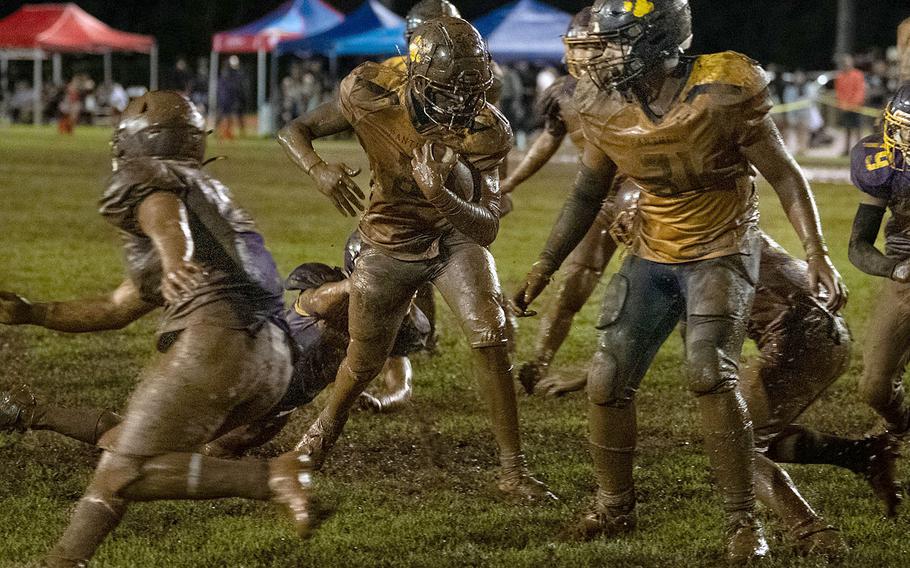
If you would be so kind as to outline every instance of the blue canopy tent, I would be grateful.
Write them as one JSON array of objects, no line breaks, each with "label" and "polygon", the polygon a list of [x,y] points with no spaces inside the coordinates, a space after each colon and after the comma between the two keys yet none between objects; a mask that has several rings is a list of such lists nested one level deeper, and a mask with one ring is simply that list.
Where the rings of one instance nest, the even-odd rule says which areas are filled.
[{"label": "blue canopy tent", "polygon": [[[336,26],[345,19],[344,15],[323,0],[289,0],[270,13],[255,21],[235,29],[218,33],[213,37],[210,67],[210,80],[209,91],[210,115],[214,116],[217,100],[218,58],[220,53],[258,53],[257,92],[257,107],[260,112],[260,131],[264,133],[271,131],[264,113],[266,98],[266,53],[273,52],[280,41],[317,35],[324,31]],[[277,60],[273,55],[273,91],[277,73],[276,64]]]},{"label": "blue canopy tent", "polygon": [[405,20],[375,0],[367,0],[356,10],[347,16],[342,23],[324,32],[314,36],[297,40],[283,41],[278,44],[276,50],[278,54],[294,53],[301,57],[315,53],[329,56],[332,74],[337,76],[337,55],[334,51],[334,47],[341,39],[382,28],[402,28]]},{"label": "blue canopy tent", "polygon": [[336,57],[353,56],[365,56],[382,55],[389,56],[406,53],[407,49],[404,38],[405,26],[403,25],[398,27],[380,28],[361,34],[343,38],[334,44],[333,51]]},{"label": "blue canopy tent", "polygon": [[507,63],[519,60],[554,63],[562,62],[564,56],[564,48],[562,38],[573,16],[536,0],[518,0],[507,5],[497,9],[474,21],[474,25],[486,39],[492,56],[497,62]]}]

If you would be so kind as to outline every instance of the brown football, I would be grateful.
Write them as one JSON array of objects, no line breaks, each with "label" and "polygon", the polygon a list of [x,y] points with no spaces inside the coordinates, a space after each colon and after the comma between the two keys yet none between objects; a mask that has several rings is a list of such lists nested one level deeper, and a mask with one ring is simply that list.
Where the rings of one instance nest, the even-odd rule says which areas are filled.
[{"label": "brown football", "polygon": [[[463,157],[459,155],[455,165],[451,171],[445,183],[445,187],[464,200],[470,201],[474,200],[476,180],[473,169]],[[434,143],[431,150],[434,159],[438,160],[442,158],[445,152],[446,145]]]}]

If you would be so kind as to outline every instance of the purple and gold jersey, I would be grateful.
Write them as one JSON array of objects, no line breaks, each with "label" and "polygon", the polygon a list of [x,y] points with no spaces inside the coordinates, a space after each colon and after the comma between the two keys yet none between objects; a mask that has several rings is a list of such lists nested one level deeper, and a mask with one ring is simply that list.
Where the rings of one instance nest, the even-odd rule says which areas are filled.
[{"label": "purple and gold jersey", "polygon": [[[882,134],[878,133],[865,138],[855,145],[851,152],[851,179],[854,185],[863,192],[875,198],[885,201],[891,213],[891,217],[885,226],[886,248],[886,255],[901,258],[910,257],[910,172],[900,171],[891,167],[888,153],[884,147]],[[903,158],[897,157],[902,162],[895,165],[899,168],[903,168]]]},{"label": "purple and gold jersey", "polygon": [[771,108],[766,75],[754,61],[733,51],[682,59],[680,65],[689,71],[688,78],[667,113],[659,118],[617,91],[600,91],[587,76],[579,81],[574,101],[581,115],[585,139],[616,163],[619,173],[627,176],[642,189],[639,207],[640,229],[632,249],[633,254],[654,262],[679,263],[718,257],[745,252],[746,237],[757,225],[758,211],[753,168],[739,149],[758,141],[765,133],[760,127]]},{"label": "purple and gold jersey", "polygon": [[[100,213],[112,224],[119,228],[123,237],[127,272],[146,302],[165,307],[158,334],[184,330],[190,322],[240,329],[254,328],[269,318],[283,326],[283,287],[275,263],[251,217],[234,203],[229,189],[194,164],[150,158],[124,161],[113,174],[100,204]],[[181,200],[188,214],[184,222],[193,238],[192,260],[205,269],[204,281],[177,302],[167,305],[160,291],[162,266],[154,245],[138,224],[138,208],[144,199],[155,192],[171,192]]]},{"label": "purple and gold jersey", "polygon": [[374,63],[364,63],[342,81],[340,88],[340,106],[345,117],[351,125],[369,159],[372,176],[370,202],[359,228],[365,240],[392,257],[407,261],[431,259],[438,255],[440,239],[455,229],[422,194],[414,179],[411,163],[413,151],[431,140],[451,147],[471,169],[482,172],[498,168],[506,158],[511,147],[512,137],[508,123],[489,102],[469,127],[457,132],[435,126],[425,133],[418,133],[412,121],[406,86],[406,75],[389,67]]}]

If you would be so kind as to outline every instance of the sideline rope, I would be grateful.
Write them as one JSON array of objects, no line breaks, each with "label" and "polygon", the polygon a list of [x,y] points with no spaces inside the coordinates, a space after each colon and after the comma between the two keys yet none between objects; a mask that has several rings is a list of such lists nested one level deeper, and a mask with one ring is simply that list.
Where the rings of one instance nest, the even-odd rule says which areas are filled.
[{"label": "sideline rope", "polygon": [[872,107],[863,106],[855,107],[847,107],[840,104],[835,97],[828,95],[819,95],[816,99],[807,98],[789,103],[775,105],[770,112],[773,114],[779,114],[801,110],[809,108],[818,103],[842,110],[877,118],[882,115],[883,110]]}]

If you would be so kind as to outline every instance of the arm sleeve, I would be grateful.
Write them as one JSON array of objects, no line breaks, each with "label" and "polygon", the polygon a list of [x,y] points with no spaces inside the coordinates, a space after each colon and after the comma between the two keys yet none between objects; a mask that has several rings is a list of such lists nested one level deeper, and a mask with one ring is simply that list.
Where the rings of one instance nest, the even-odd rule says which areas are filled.
[{"label": "arm sleeve", "polygon": [[444,187],[435,195],[430,200],[433,206],[458,230],[479,244],[487,246],[493,242],[498,234],[500,214],[500,196],[498,182],[498,173],[495,168],[474,174],[474,187],[479,185],[481,193],[479,203],[474,203],[460,198],[449,189]]},{"label": "arm sleeve", "polygon": [[885,212],[884,208],[868,204],[860,204],[855,216],[849,246],[849,258],[852,264],[868,275],[890,278],[895,266],[898,261],[886,256],[874,246]]},{"label": "arm sleeve", "polygon": [[602,177],[592,170],[582,165],[576,179],[574,190],[565,204],[553,228],[540,258],[542,267],[548,275],[554,273],[582,239],[593,223],[607,196],[609,184],[603,183]]}]

